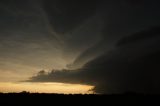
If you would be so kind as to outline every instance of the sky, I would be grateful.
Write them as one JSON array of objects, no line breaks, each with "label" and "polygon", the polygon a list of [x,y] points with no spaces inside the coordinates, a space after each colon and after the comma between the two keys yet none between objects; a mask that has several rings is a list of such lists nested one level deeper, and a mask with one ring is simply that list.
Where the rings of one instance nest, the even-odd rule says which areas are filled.
[{"label": "sky", "polygon": [[[97,93],[122,93],[132,91],[130,92],[151,93],[160,93],[159,88],[160,88],[159,69],[160,36],[160,14],[159,1],[155,0],[109,0],[105,1],[95,0],[91,2],[78,0],[77,1],[71,0],[28,0],[24,1],[18,0],[1,0],[0,3],[0,91],[3,92],[20,91],[24,89],[33,92],[40,92],[75,93],[84,93],[93,88],[93,91]],[[36,85],[41,89],[37,90],[33,89]],[[43,88],[43,84],[47,84],[47,88]],[[14,90],[8,89],[13,86]],[[4,90],[6,87],[7,91]]]}]

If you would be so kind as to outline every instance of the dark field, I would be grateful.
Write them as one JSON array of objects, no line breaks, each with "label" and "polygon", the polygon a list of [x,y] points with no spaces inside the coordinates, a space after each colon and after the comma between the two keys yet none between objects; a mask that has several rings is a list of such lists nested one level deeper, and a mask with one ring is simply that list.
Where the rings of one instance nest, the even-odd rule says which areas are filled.
[{"label": "dark field", "polygon": [[119,95],[106,95],[88,94],[83,95],[81,94],[73,94],[75,95],[69,94],[53,94],[33,93],[24,92],[20,93],[0,93],[0,106],[11,105],[16,105],[20,104],[21,106],[26,105],[44,105],[44,106],[48,105],[52,105],[54,106],[55,104],[58,105],[75,105],[73,106],[82,105],[92,105],[101,106],[111,104],[151,104],[158,103],[159,105],[159,95],[147,95],[141,94],[127,93]]}]

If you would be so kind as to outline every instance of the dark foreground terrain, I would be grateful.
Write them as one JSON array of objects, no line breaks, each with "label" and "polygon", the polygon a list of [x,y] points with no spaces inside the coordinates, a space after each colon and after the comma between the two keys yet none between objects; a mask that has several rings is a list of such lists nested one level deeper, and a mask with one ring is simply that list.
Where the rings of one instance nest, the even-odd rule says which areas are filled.
[{"label": "dark foreground terrain", "polygon": [[147,104],[156,104],[160,102],[159,95],[148,95],[140,94],[128,93],[120,95],[105,95],[87,94],[84,95],[80,94],[74,94],[76,95],[68,94],[53,94],[33,93],[23,92],[21,93],[0,93],[0,106],[13,105],[17,104],[22,106],[25,105],[29,106],[32,105],[45,105],[43,106],[52,105],[72,105],[76,106],[81,105],[89,105],[101,106],[109,104]]}]

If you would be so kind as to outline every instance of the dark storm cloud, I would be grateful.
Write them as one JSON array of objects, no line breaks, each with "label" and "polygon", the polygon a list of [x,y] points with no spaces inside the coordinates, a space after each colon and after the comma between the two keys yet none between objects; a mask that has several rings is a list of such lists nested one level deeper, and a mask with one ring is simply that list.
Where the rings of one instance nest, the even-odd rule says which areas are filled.
[{"label": "dark storm cloud", "polygon": [[139,40],[151,38],[150,39],[153,37],[153,38],[157,36],[159,36],[160,30],[159,31],[160,27],[158,26],[156,26],[150,29],[146,29],[148,30],[138,33],[137,33],[131,36],[127,36],[120,40],[117,44],[117,46],[121,46],[131,43],[138,42]]},{"label": "dark storm cloud", "polygon": [[[97,9],[99,8],[101,1],[96,0],[91,2],[87,1],[75,0],[77,1],[71,0],[67,1],[63,0],[57,0],[51,1],[53,0],[44,0],[42,5],[43,5],[44,10],[46,13],[50,23],[55,32],[59,33],[61,33],[57,36],[63,39],[66,43],[65,42],[64,52],[65,50],[64,54],[68,53],[69,54],[68,58],[69,57],[73,58],[77,53],[76,57],[84,51],[95,44],[100,39],[101,35],[101,31],[103,28],[103,23],[104,23],[101,19],[100,21],[101,15],[100,17],[98,12],[97,14]],[[94,29],[94,33],[93,31]]]},{"label": "dark storm cloud", "polygon": [[124,0],[120,1],[114,0],[110,0],[106,1],[103,1],[99,9],[97,9],[99,17],[104,21],[104,26],[100,28],[103,30],[99,36],[101,36],[102,40],[93,46],[89,47],[89,49],[80,54],[76,59],[73,64],[73,67],[77,67],[80,66],[94,58],[101,55],[111,49],[115,47],[116,42],[124,37],[140,31],[145,30],[153,26],[156,26],[160,24],[160,15],[158,11],[159,11],[159,1],[154,0],[154,1],[151,2],[150,0],[135,0],[137,1],[131,0]]},{"label": "dark storm cloud", "polygon": [[95,0],[91,2],[87,1],[76,0],[53,0],[44,0],[43,3],[44,8],[47,13],[49,19],[51,24],[53,25],[54,29],[58,32],[63,33],[72,30],[82,23],[86,19],[94,14],[99,3],[98,2],[100,1],[96,0]]},{"label": "dark storm cloud", "polygon": [[[43,74],[36,76],[32,77],[30,81],[47,82],[53,81],[56,82],[75,83],[88,84],[95,85],[95,86],[94,90],[99,93],[121,93],[129,91],[135,92],[148,93],[160,93],[159,89],[160,87],[160,80],[158,76],[160,74],[159,70],[160,58],[159,54],[160,52],[159,45],[160,47],[160,31],[159,33],[160,27],[155,27],[157,28],[149,29],[145,38],[143,34],[146,34],[146,31],[141,32],[136,34],[133,36],[128,37],[129,41],[133,41],[130,43],[125,43],[122,45],[117,47],[113,50],[111,50],[103,55],[91,61],[84,65],[81,69],[72,71],[66,70],[56,72],[54,71],[48,74]],[[127,38],[124,37],[123,39],[118,42],[118,44]],[[139,38],[136,37],[139,36]],[[137,39],[139,40],[134,40]]]},{"label": "dark storm cloud", "polygon": [[[0,61],[6,63],[14,61],[18,62],[18,64],[23,64],[35,67],[35,63],[37,68],[38,66],[47,68],[49,62],[50,66],[54,63],[54,67],[63,68],[68,64],[74,61],[75,58],[83,51],[97,42],[97,38],[99,37],[100,28],[99,27],[99,21],[96,22],[95,19],[98,16],[94,16],[97,4],[93,2],[89,8],[86,7],[90,4],[87,2],[84,3],[79,1],[68,1],[68,2],[60,0],[29,0],[25,1],[17,0],[9,0],[11,1],[2,0],[0,3],[0,52]],[[99,33],[93,33],[92,31],[94,28]],[[85,42],[82,45],[81,42]],[[91,19],[88,17],[92,17]]]},{"label": "dark storm cloud", "polygon": [[97,9],[99,17],[104,20],[105,26],[101,29],[103,29],[101,36],[102,38],[99,42],[82,53],[75,61],[70,67],[76,67],[80,64],[84,63],[83,67],[79,69],[73,70],[65,70],[58,72],[51,71],[51,73],[38,75],[31,78],[30,81],[35,81],[46,82],[50,81],[57,82],[76,83],[87,84],[95,85],[94,91],[98,93],[121,93],[129,91],[147,93],[160,93],[159,89],[160,87],[160,80],[158,77],[159,73],[160,55],[159,57],[160,49],[160,34],[159,29],[160,22],[159,5],[159,1],[141,0],[138,1],[132,0],[127,1],[127,0],[120,1],[116,0],[110,1],[104,1],[101,5],[99,9]]},{"label": "dark storm cloud", "polygon": [[[4,80],[9,81],[7,80],[13,81],[13,78],[8,79],[7,74],[12,72],[12,76],[15,76],[15,81],[18,76],[22,78],[29,76],[35,72],[35,70],[44,69],[50,69],[53,67],[57,69],[65,68],[67,64],[72,64],[75,59],[80,54],[91,46],[92,46],[99,41],[103,21],[96,19],[100,17],[96,14],[96,8],[98,8],[98,1],[92,2],[93,3],[79,1],[69,0],[66,3],[66,0],[28,0],[24,1],[20,0],[1,0],[0,3],[0,64],[0,72],[1,76],[0,81]],[[96,32],[91,31],[95,30]]]},{"label": "dark storm cloud", "polygon": [[[107,0],[103,1],[97,0],[90,2],[79,0],[29,0],[25,1],[19,0],[9,0],[11,1],[2,0],[0,3],[0,29],[0,58],[2,62],[15,62],[36,67],[39,65],[46,67],[40,64],[48,64],[53,65],[62,63],[61,67],[72,62],[69,67],[76,70],[63,70],[53,71],[49,73],[46,73],[42,71],[28,81],[49,82],[56,82],[90,84],[95,86],[94,90],[98,93],[118,93],[130,91],[149,93],[159,93],[159,74],[158,70],[160,55],[159,57],[160,48],[159,50],[160,40],[159,27],[154,27],[160,25],[159,0]],[[68,61],[66,63],[62,60]],[[74,69],[80,67],[80,69]]]}]

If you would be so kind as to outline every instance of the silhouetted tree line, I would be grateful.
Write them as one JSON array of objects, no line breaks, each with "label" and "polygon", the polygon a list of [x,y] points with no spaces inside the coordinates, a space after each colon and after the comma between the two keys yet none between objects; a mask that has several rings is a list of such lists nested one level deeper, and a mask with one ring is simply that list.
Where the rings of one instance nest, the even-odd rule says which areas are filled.
[{"label": "silhouetted tree line", "polygon": [[145,97],[150,97],[151,95],[138,94],[138,93],[131,92],[127,92],[123,94],[112,94],[108,95],[102,94],[65,94],[47,93],[32,93],[25,91],[21,91],[23,92],[15,93],[0,93],[0,105],[4,105],[3,104],[6,106],[7,104],[10,105],[16,104],[27,105],[31,105],[36,104],[45,105],[45,106],[50,104],[57,105],[55,104],[62,105],[74,105],[74,106],[79,104],[80,105],[92,105],[101,106],[111,104],[139,104],[139,102],[143,104],[148,102],[151,99],[147,100],[146,101]]},{"label": "silhouetted tree line", "polygon": [[34,93],[27,91],[23,91],[16,93],[17,92],[12,92],[6,93],[0,92],[0,95],[23,95],[21,94],[25,95],[29,95],[27,94],[34,95],[57,95],[72,96],[107,96],[116,95],[114,96],[119,95],[125,95],[123,96],[128,95],[145,95],[143,96],[147,95],[145,96],[150,95],[154,95],[152,94],[147,94],[132,92],[126,92],[122,94],[94,94],[96,93],[90,94],[70,94],[56,93],[40,93],[36,92]]}]

